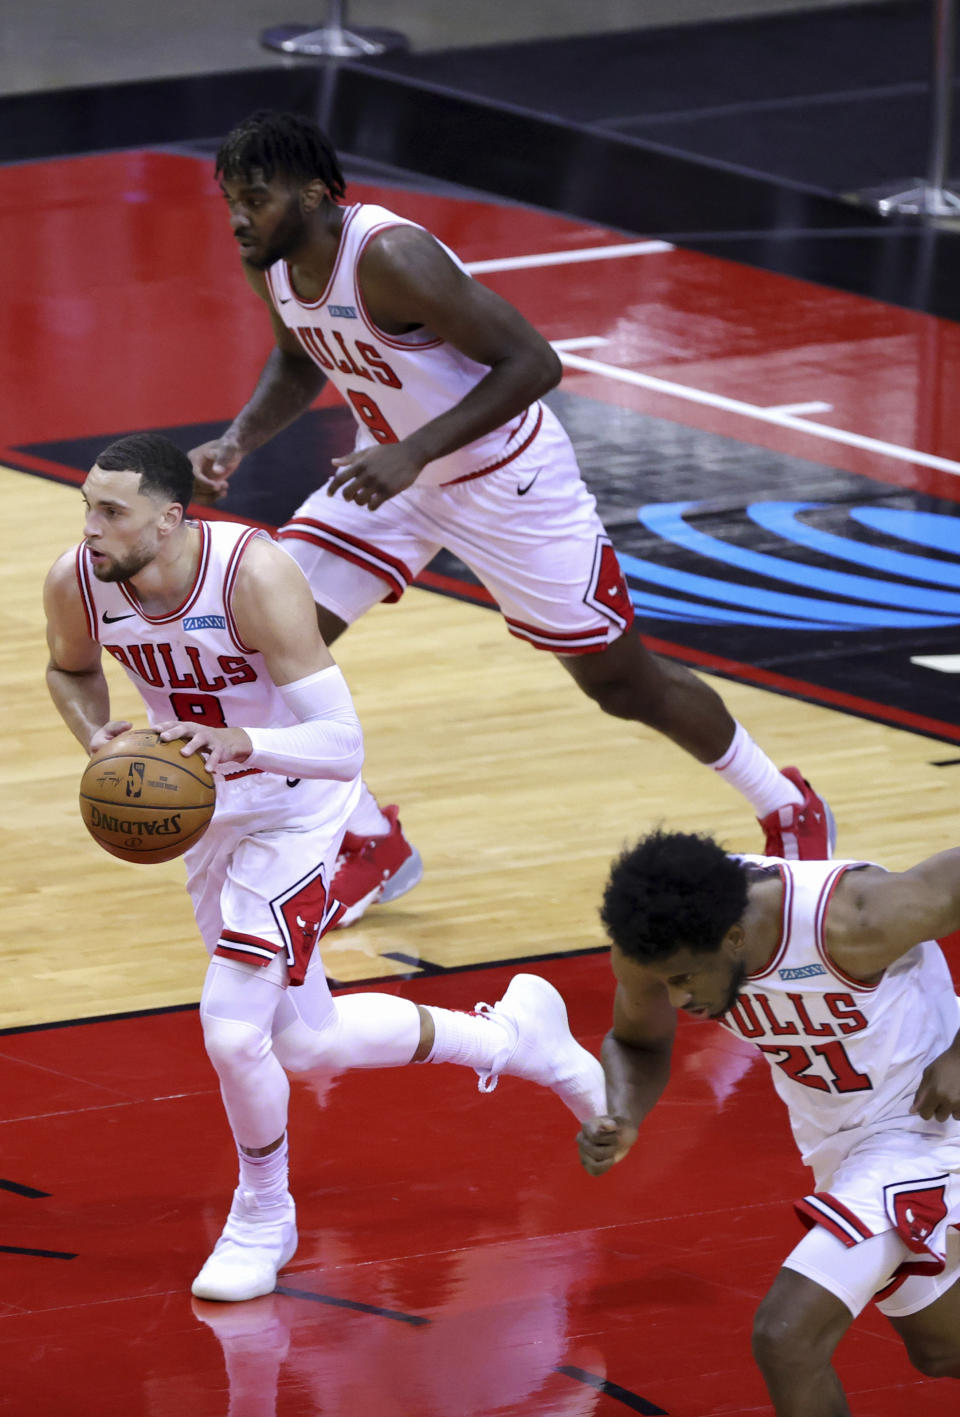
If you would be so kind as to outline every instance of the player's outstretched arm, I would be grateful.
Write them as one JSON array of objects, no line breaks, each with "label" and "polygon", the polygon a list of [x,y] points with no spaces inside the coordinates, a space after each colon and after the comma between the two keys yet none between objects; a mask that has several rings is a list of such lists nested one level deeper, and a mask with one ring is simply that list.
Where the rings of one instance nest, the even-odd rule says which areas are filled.
[{"label": "player's outstretched arm", "polygon": [[128,721],[110,721],[109,689],[102,667],[100,646],[90,637],[76,581],[75,552],[71,550],[57,559],[46,578],[43,595],[49,653],[46,681],[53,702],[64,721],[86,752],[92,753],[112,738],[132,727]]},{"label": "player's outstretched arm", "polygon": [[600,1051],[607,1082],[607,1115],[586,1121],[577,1139],[581,1162],[590,1175],[602,1175],[625,1157],[637,1139],[640,1124],[656,1104],[669,1078],[677,1011],[670,1005],[666,989],[659,983],[642,979],[640,973],[613,948],[613,964],[618,980],[614,1003],[614,1021]]}]

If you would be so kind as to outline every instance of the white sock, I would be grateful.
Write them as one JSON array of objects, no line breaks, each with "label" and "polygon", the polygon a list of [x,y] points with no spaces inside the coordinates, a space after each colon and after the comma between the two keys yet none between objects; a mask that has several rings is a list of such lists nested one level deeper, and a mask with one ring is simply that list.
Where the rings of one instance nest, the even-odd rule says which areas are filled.
[{"label": "white sock", "polygon": [[360,798],[356,807],[348,819],[346,830],[351,834],[364,837],[374,837],[388,835],[391,825],[364,781],[362,781]]},{"label": "white sock", "polygon": [[263,1156],[251,1156],[238,1147],[240,1188],[255,1195],[258,1204],[262,1206],[286,1204],[288,1193],[288,1140],[285,1132],[281,1144],[272,1152]]},{"label": "white sock", "polygon": [[750,803],[757,817],[763,818],[782,807],[801,803],[804,799],[796,786],[785,777],[741,725],[736,722],[734,735],[729,748],[721,758],[709,765],[731,786],[740,792]]},{"label": "white sock", "polygon": [[516,1044],[516,1030],[499,1015],[466,1013],[427,1005],[423,1005],[433,1020],[435,1032],[434,1045],[425,1061],[429,1063],[450,1063],[472,1067],[483,1073],[499,1071]]}]

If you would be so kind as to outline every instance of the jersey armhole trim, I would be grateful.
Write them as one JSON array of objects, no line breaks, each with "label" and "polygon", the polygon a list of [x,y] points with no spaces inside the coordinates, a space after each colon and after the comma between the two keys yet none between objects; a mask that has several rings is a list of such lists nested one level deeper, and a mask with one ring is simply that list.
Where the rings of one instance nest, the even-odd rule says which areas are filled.
[{"label": "jersey armhole trim", "polygon": [[88,563],[84,544],[80,543],[76,548],[75,573],[83,610],[91,640],[100,643],[98,634],[94,600],[88,580]]},{"label": "jersey armhole trim", "polygon": [[789,868],[784,862],[777,866],[783,888],[783,896],[781,906],[780,939],[770,959],[761,970],[747,977],[752,982],[767,978],[776,970],[787,952],[792,929],[792,915],[795,887]]},{"label": "jersey armhole trim", "polygon": [[223,591],[223,601],[228,632],[235,646],[247,655],[259,653],[255,648],[246,644],[240,636],[233,611],[232,598],[243,554],[253,539],[263,534],[260,528],[249,527],[238,539],[232,551],[224,572]]},{"label": "jersey armhole trim", "polygon": [[363,235],[357,249],[354,263],[353,282],[357,308],[363,323],[374,337],[391,348],[408,352],[437,348],[446,342],[437,335],[423,340],[414,339],[418,332],[415,328],[407,337],[392,335],[382,330],[374,321],[367,306],[360,286],[359,267],[363,254],[372,239],[389,229],[399,227],[411,227],[417,230],[427,230],[417,224],[398,217],[387,221],[380,222]]}]

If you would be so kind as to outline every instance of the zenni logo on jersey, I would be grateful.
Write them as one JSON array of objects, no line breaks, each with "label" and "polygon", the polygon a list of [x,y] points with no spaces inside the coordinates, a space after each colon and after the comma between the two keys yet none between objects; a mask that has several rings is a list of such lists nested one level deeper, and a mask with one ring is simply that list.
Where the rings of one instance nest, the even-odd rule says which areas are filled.
[{"label": "zenni logo on jersey", "polygon": [[792,981],[827,974],[827,970],[821,965],[816,963],[800,967],[778,969],[778,975],[781,980]]},{"label": "zenni logo on jersey", "polygon": [[326,308],[329,315],[335,318],[356,319],[357,315],[356,308],[352,306],[330,304]]},{"label": "zenni logo on jersey", "polygon": [[182,622],[184,631],[197,631],[211,629],[226,629],[226,617],[219,615],[200,615],[202,616],[185,617]]}]

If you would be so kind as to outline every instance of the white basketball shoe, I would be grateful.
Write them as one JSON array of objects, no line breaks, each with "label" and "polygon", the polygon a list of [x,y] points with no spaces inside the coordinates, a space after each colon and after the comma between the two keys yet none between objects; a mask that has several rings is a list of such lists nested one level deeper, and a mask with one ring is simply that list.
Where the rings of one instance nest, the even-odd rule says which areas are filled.
[{"label": "white basketball shoe", "polygon": [[606,1113],[606,1090],[603,1068],[598,1059],[579,1044],[570,1032],[565,1004],[559,992],[545,979],[531,974],[518,974],[511,981],[502,998],[495,1005],[478,1004],[475,1012],[493,1017],[507,1026],[509,1038],[502,1055],[487,1072],[478,1071],[480,1092],[490,1092],[495,1088],[500,1074],[522,1077],[553,1090],[580,1121]]},{"label": "white basketball shoe", "polygon": [[230,1302],[249,1300],[272,1292],[276,1285],[278,1272],[295,1254],[298,1242],[294,1201],[288,1194],[285,1204],[259,1207],[254,1193],[241,1190],[238,1186],[224,1228],[213,1250],[190,1288],[197,1298]]}]

